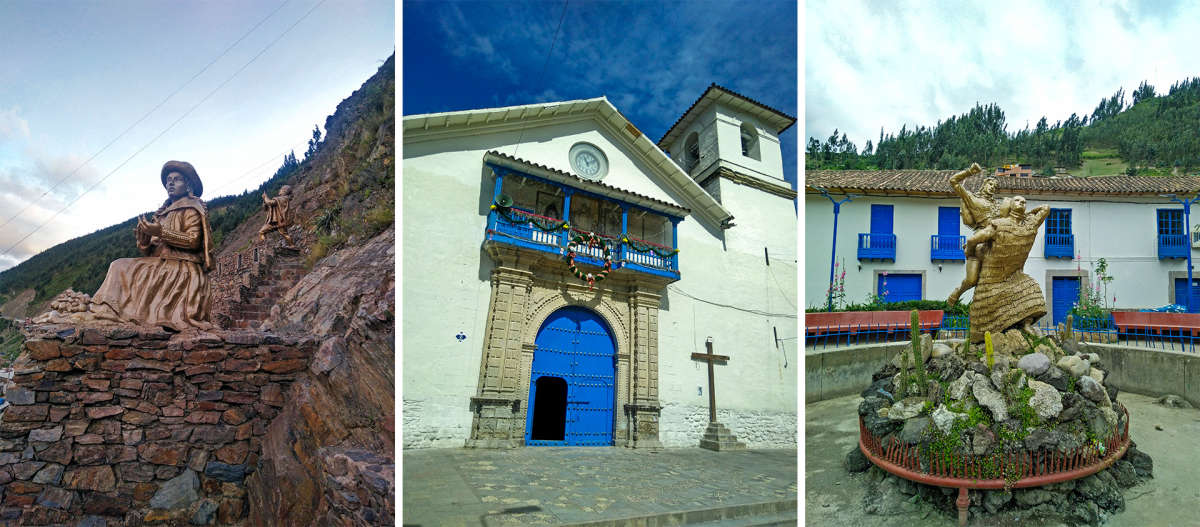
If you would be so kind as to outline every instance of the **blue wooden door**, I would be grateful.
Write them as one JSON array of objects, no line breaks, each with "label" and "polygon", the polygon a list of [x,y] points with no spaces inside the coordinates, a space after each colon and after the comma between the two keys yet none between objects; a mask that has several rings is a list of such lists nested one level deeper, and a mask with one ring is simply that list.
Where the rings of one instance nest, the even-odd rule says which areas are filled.
[{"label": "blue wooden door", "polygon": [[[1188,306],[1187,301],[1187,278],[1175,278],[1175,294],[1174,303],[1183,306]],[[1192,286],[1192,302],[1191,306],[1193,310],[1200,308],[1200,279],[1193,279]]]},{"label": "blue wooden door", "polygon": [[578,307],[566,307],[552,313],[543,324],[536,337],[527,413],[526,444],[532,446],[605,446],[613,444],[615,353],[614,338],[604,322],[594,312]]},{"label": "blue wooden door", "polygon": [[879,275],[877,283],[877,294],[887,302],[898,302],[922,299],[921,284],[921,274],[890,274],[886,276]]},{"label": "blue wooden door", "polygon": [[942,236],[957,236],[961,233],[959,229],[960,223],[959,207],[939,207],[938,224],[938,234]]},{"label": "blue wooden door", "polygon": [[893,205],[885,205],[873,204],[871,207],[871,227],[870,232],[874,234],[884,233],[889,234],[893,233]]},{"label": "blue wooden door", "polygon": [[1071,309],[1079,299],[1080,293],[1080,281],[1078,277],[1054,277],[1052,283],[1052,295],[1053,299],[1052,314],[1052,323],[1056,325],[1061,322],[1065,321],[1067,315]]}]

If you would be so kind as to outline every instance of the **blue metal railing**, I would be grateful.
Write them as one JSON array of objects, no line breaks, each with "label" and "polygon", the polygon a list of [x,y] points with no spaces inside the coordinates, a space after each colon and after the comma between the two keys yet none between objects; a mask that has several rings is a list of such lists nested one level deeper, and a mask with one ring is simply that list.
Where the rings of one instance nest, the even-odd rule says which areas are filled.
[{"label": "blue metal railing", "polygon": [[[572,228],[568,230],[561,228],[561,220],[540,216],[511,206],[502,215],[495,209],[489,214],[487,239],[540,251],[562,255],[566,254],[566,248],[572,237],[587,232]],[[635,239],[626,242],[616,236],[598,235],[608,242],[614,269],[628,267],[634,270],[679,278],[677,259],[674,250],[665,246]],[[578,261],[595,266],[603,265],[603,250],[597,247],[580,247],[576,249]]]},{"label": "blue metal railing", "polygon": [[897,238],[895,234],[889,233],[859,233],[858,238],[858,259],[888,259],[895,260],[896,252]]},{"label": "blue metal railing", "polygon": [[961,235],[936,235],[931,235],[931,249],[930,256],[931,260],[952,260],[965,261],[965,255],[964,248],[966,237]]},{"label": "blue metal railing", "polygon": [[1075,254],[1074,247],[1074,234],[1045,234],[1044,258],[1073,258]]},{"label": "blue metal railing", "polygon": [[1186,258],[1190,247],[1187,234],[1158,234],[1158,256],[1160,259],[1171,258]]},{"label": "blue metal railing", "polygon": [[[1200,327],[1179,329],[1131,328],[1119,330],[1111,316],[1103,317],[1081,317],[1073,321],[1073,332],[1077,339],[1087,342],[1120,344],[1133,347],[1197,353],[1200,348]],[[834,348],[864,344],[905,342],[910,340],[909,325],[903,324],[895,327],[879,328],[865,328],[861,325],[851,325],[816,327],[806,327],[805,346],[817,349]],[[946,315],[933,335],[936,339],[966,339],[969,326],[969,317]],[[1044,335],[1056,335],[1059,331],[1057,325],[1041,325],[1037,327]]]}]

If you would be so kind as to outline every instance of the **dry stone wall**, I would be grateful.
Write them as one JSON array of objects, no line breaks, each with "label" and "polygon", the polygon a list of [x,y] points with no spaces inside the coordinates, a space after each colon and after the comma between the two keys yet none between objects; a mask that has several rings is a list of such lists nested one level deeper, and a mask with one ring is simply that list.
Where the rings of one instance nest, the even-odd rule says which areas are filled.
[{"label": "dry stone wall", "polygon": [[67,326],[27,326],[25,351],[15,364],[15,384],[6,391],[10,405],[0,419],[0,525],[243,525],[248,507],[243,479],[255,470],[261,451],[261,439],[273,417],[279,413],[294,377],[306,368],[317,342],[250,331],[173,334],[146,328],[79,328]]}]

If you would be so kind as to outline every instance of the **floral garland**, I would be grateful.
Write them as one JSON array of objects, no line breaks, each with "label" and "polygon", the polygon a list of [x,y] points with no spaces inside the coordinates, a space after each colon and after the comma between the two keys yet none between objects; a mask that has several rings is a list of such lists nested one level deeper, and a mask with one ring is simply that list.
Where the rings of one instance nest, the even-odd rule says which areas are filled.
[{"label": "floral garland", "polygon": [[521,216],[514,214],[511,207],[502,207],[494,204],[490,207],[496,211],[503,217],[511,223],[517,224],[531,222],[533,226],[544,232],[557,232],[567,226],[567,222],[561,221],[556,223],[536,216]]},{"label": "floral garland", "polygon": [[642,243],[627,235],[622,235],[621,241],[626,243],[635,250],[639,252],[651,252],[660,257],[664,258],[668,258],[679,252],[678,249],[669,249],[663,248],[647,243]]},{"label": "floral garland", "polygon": [[[612,261],[610,248],[605,239],[592,232],[574,236],[568,245],[567,251],[568,270],[577,278],[587,281],[590,290],[594,288],[594,283],[606,279],[612,268]],[[600,272],[595,274],[591,273],[584,273],[578,269],[575,263],[576,252],[573,247],[577,245],[583,245],[589,247],[602,247],[604,264]]]}]

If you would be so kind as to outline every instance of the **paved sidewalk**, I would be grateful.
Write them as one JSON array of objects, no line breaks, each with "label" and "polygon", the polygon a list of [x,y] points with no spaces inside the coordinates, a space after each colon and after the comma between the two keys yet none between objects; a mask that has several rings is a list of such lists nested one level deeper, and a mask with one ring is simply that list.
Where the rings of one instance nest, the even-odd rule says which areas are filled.
[{"label": "paved sidewalk", "polygon": [[667,449],[658,453],[617,447],[534,447],[508,450],[454,449],[411,450],[403,452],[403,525],[446,526],[552,525],[614,519],[797,499],[797,455],[795,449],[716,452],[698,449]]}]

